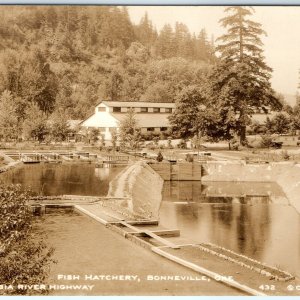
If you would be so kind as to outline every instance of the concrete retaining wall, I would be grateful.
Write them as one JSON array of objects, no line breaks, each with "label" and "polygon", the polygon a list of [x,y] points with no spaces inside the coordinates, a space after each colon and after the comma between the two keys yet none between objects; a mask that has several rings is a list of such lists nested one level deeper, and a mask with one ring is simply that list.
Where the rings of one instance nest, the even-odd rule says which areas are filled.
[{"label": "concrete retaining wall", "polygon": [[276,181],[279,176],[283,173],[289,170],[294,166],[294,163],[288,162],[277,163],[263,164],[246,164],[243,162],[206,162],[208,163],[203,165],[204,171],[206,175],[202,177],[202,181],[243,181],[247,182],[251,181],[258,182],[272,182]]},{"label": "concrete retaining wall", "polygon": [[300,211],[300,165],[295,164],[292,162],[286,162],[266,164],[246,164],[242,162],[209,162],[203,166],[206,175],[201,178],[203,182],[227,181],[244,182],[276,182],[282,189],[289,200],[290,204],[294,206],[299,213]]},{"label": "concrete retaining wall", "polygon": [[157,173],[163,178],[163,180],[167,181],[171,180],[171,164],[167,162],[163,162],[159,163],[149,163],[149,166]]},{"label": "concrete retaining wall", "polygon": [[172,180],[189,181],[199,181],[201,180],[202,170],[202,165],[201,163],[193,162],[177,162],[176,164],[172,164],[167,162],[162,162],[160,163],[149,163],[149,166],[154,170],[166,181]]},{"label": "concrete retaining wall", "polygon": [[158,213],[162,197],[163,179],[150,167],[144,162],[140,161],[129,166],[119,173],[115,179],[110,182],[110,186],[108,194],[109,197],[128,197],[128,200],[121,201],[120,204],[134,213],[146,218],[158,219]]},{"label": "concrete retaining wall", "polygon": [[287,170],[283,173],[278,175],[276,181],[281,187],[285,193],[290,202],[290,204],[294,206],[299,213],[300,213],[300,165],[298,164],[297,164]]}]

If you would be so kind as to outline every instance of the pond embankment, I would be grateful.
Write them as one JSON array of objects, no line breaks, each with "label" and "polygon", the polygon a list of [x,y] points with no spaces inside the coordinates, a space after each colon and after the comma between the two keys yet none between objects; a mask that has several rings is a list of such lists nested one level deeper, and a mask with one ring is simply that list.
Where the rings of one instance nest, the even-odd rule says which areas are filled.
[{"label": "pond embankment", "polygon": [[158,213],[162,197],[161,193],[163,185],[163,180],[147,163],[140,161],[128,167],[119,173],[114,180],[110,182],[108,197],[125,197],[129,199],[121,202],[120,205],[134,213],[145,218],[158,218]]},{"label": "pond embankment", "polygon": [[204,176],[202,176],[202,181],[205,182],[225,181],[236,182],[276,182],[282,189],[289,200],[291,205],[300,213],[300,202],[299,198],[300,192],[300,164],[296,164],[292,162],[284,162],[265,164],[246,164],[242,162],[209,162],[203,166],[204,170]]}]

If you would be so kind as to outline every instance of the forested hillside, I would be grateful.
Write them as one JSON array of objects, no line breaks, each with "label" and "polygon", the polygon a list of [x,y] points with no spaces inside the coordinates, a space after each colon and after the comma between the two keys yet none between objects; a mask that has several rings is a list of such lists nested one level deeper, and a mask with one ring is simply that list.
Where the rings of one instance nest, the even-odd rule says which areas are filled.
[{"label": "forested hillside", "polygon": [[[108,99],[132,101],[164,101],[173,102],[177,93],[186,85],[202,85],[207,71],[215,60],[213,44],[207,36],[205,30],[200,28],[198,33],[190,33],[186,25],[178,22],[174,28],[167,24],[158,33],[146,14],[136,26],[131,22],[126,7],[31,6],[11,6],[1,8],[0,31],[0,116],[6,127],[11,122],[11,129],[15,126],[14,122],[23,126],[24,120],[30,125],[30,118],[40,118],[40,122],[49,118],[74,119],[82,119],[92,112],[95,104],[101,99]],[[9,111],[11,116],[5,116]]]}]

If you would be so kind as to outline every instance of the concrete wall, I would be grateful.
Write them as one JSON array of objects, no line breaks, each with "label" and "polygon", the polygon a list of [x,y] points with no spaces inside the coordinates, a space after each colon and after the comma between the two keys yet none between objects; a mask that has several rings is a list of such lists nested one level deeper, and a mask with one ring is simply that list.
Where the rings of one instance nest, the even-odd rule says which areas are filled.
[{"label": "concrete wall", "polygon": [[181,162],[175,164],[171,164],[167,162],[162,162],[160,163],[149,163],[149,166],[155,171],[166,181],[172,180],[189,181],[199,181],[201,180],[202,168],[202,164],[201,163],[197,163]]},{"label": "concrete wall", "polygon": [[117,197],[128,197],[128,200],[123,200],[120,204],[135,214],[145,218],[158,219],[158,213],[162,197],[163,179],[150,167],[145,162],[139,161],[124,169],[115,179],[110,182],[110,186],[108,196]]},{"label": "concrete wall", "polygon": [[167,162],[163,162],[159,163],[149,163],[149,165],[154,171],[160,175],[163,180],[167,181],[171,180],[171,164]]},{"label": "concrete wall", "polygon": [[251,181],[256,182],[273,182],[277,180],[278,176],[284,172],[287,172],[290,168],[294,167],[294,163],[290,162],[286,162],[265,164],[247,164],[244,162],[238,162],[209,162],[203,165],[204,173],[205,176],[202,177],[202,181],[237,181],[241,182],[243,181],[247,182]]},{"label": "concrete wall", "polygon": [[297,164],[277,176],[276,181],[281,187],[285,193],[290,202],[290,204],[294,206],[299,213],[300,213],[300,165],[298,164]]},{"label": "concrete wall", "polygon": [[203,182],[227,181],[244,182],[276,182],[282,189],[289,200],[290,204],[294,206],[299,213],[300,211],[300,165],[291,162],[287,162],[264,164],[246,164],[242,162],[209,162],[203,166],[205,175],[201,177]]}]

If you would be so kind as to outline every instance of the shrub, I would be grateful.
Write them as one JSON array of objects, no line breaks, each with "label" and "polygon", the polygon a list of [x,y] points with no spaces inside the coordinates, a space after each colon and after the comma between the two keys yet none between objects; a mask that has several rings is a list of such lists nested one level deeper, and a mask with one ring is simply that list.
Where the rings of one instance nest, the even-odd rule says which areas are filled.
[{"label": "shrub", "polygon": [[185,140],[181,140],[177,146],[179,149],[187,149],[187,144]]},{"label": "shrub", "polygon": [[150,143],[146,145],[146,148],[150,150],[152,150],[156,149],[156,146],[152,143]]},{"label": "shrub", "polygon": [[141,135],[141,139],[145,140],[146,141],[151,141],[153,138],[153,133],[151,132],[147,132],[142,134]]},{"label": "shrub", "polygon": [[163,156],[161,152],[159,151],[157,156],[156,159],[158,162],[164,161],[163,160]]},{"label": "shrub", "polygon": [[235,137],[231,139],[230,144],[230,149],[233,150],[239,150],[240,144],[237,138]]},{"label": "shrub", "polygon": [[248,147],[250,148],[254,148],[256,149],[261,148],[261,140],[262,142],[261,138],[259,139],[249,141]]},{"label": "shrub", "polygon": [[189,154],[186,154],[185,160],[188,162],[193,162],[194,160],[194,156],[193,155],[188,153]]},{"label": "shrub", "polygon": [[284,150],[282,151],[281,152],[281,157],[285,160],[289,160],[290,158],[290,157],[289,153],[285,150]]},{"label": "shrub", "polygon": [[262,138],[260,145],[263,148],[269,148],[271,147],[273,143],[272,138],[270,135],[263,135],[261,136]]},{"label": "shrub", "polygon": [[154,144],[157,146],[158,146],[159,138],[158,136],[155,136],[153,139]]},{"label": "shrub", "polygon": [[[2,185],[0,188],[0,229],[1,233],[0,238],[0,282],[4,284],[16,286],[20,283],[29,285],[38,284],[43,284],[48,274],[50,264],[55,261],[51,258],[54,249],[48,249],[41,237],[37,235],[33,228],[33,217],[28,208],[29,193],[22,191],[20,185],[14,185],[6,186]],[[44,294],[48,292],[44,290],[21,290],[16,289],[12,290],[1,290],[2,294],[16,294],[20,295],[37,293]]]},{"label": "shrub", "polygon": [[99,139],[100,130],[97,128],[92,128],[92,129],[89,133],[89,138],[92,143],[96,143]]},{"label": "shrub", "polygon": [[168,138],[168,143],[167,141],[168,145],[167,143],[168,147],[168,148],[172,149],[173,148],[172,143],[172,139],[170,138]]}]

